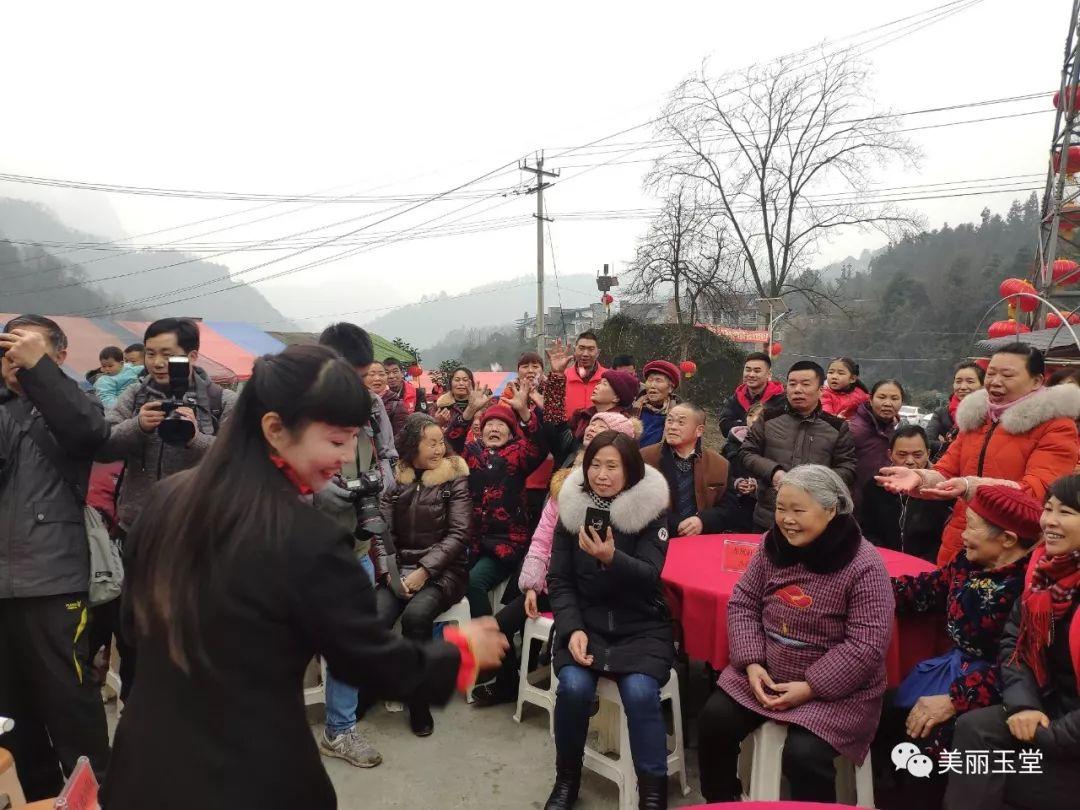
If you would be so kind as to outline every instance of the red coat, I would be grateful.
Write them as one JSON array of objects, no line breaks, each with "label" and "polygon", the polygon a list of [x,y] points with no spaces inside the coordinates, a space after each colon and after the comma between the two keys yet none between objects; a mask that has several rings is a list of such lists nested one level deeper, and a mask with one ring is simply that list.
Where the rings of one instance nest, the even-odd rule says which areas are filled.
[{"label": "red coat", "polygon": [[601,379],[605,369],[598,361],[594,372],[587,382],[583,381],[579,375],[576,363],[572,363],[565,371],[566,382],[565,403],[565,415],[568,422],[576,410],[586,409],[592,406],[591,395]]},{"label": "red coat", "polygon": [[821,398],[822,409],[827,413],[832,414],[844,419],[850,419],[860,404],[869,401],[870,397],[868,393],[862,389],[857,387],[845,392],[837,392],[827,386],[823,390]]},{"label": "red coat", "polygon": [[[1075,386],[1056,386],[1018,403],[1004,413],[998,423],[993,424],[988,417],[987,392],[983,390],[972,393],[961,402],[957,412],[956,422],[960,432],[943,457],[934,465],[934,469],[947,478],[974,476],[1003,479],[1018,482],[1022,489],[1041,502],[1050,484],[1074,471],[1080,451],[1076,422],[1080,414],[1080,389]],[[955,557],[962,547],[961,535],[966,525],[966,501],[958,499],[951,519],[945,529],[937,561],[939,565],[945,565]]]}]

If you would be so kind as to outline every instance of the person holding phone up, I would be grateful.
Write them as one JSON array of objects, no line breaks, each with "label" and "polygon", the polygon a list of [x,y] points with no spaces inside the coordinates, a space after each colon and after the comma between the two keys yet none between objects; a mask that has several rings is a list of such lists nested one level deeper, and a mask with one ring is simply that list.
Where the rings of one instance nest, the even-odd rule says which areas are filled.
[{"label": "person holding phone up", "polygon": [[640,808],[667,808],[667,763],[666,732],[660,705],[660,686],[667,682],[674,657],[671,618],[661,590],[660,576],[666,556],[669,533],[666,516],[669,500],[668,484],[658,471],[645,465],[634,437],[608,430],[591,439],[581,467],[569,475],[558,495],[559,523],[555,531],[547,584],[554,617],[553,665],[559,680],[555,708],[556,780],[545,810],[571,808],[577,799],[590,712],[601,675],[617,681],[628,720],[631,752],[637,772]]}]

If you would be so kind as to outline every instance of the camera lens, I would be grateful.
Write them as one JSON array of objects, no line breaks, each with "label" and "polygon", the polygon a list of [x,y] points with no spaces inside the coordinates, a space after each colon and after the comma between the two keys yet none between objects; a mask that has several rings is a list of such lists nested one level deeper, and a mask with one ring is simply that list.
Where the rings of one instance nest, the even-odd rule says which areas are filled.
[{"label": "camera lens", "polygon": [[165,420],[161,422],[157,429],[159,437],[165,444],[176,445],[186,445],[195,437],[196,425],[173,411]]}]

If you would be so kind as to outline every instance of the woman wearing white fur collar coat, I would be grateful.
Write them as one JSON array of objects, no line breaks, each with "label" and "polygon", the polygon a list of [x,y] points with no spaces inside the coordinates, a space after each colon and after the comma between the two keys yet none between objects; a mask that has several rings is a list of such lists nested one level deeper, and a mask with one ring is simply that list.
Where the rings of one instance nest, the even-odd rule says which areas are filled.
[{"label": "woman wearing white fur collar coat", "polygon": [[1080,414],[1080,390],[1075,386],[1044,387],[1045,363],[1042,352],[1020,342],[1000,347],[991,358],[986,371],[984,388],[963,398],[955,415],[960,434],[931,470],[910,470],[900,467],[885,467],[877,480],[890,491],[931,499],[957,499],[952,517],[943,534],[937,561],[942,567],[952,561],[963,547],[961,535],[966,525],[966,503],[979,485],[1004,484],[1018,487],[1042,502],[1051,483],[1075,470],[1078,457],[1078,438],[1076,421]]},{"label": "woman wearing white fur collar coat", "polygon": [[[667,764],[666,733],[660,707],[659,688],[667,681],[674,658],[671,618],[663,596],[660,578],[668,543],[666,517],[670,494],[663,475],[643,463],[636,441],[612,430],[597,436],[586,450],[583,466],[568,477],[559,494],[559,524],[555,533],[547,585],[555,621],[553,664],[559,679],[555,712],[557,759],[556,784],[544,808],[554,810],[572,807],[577,797],[588,725],[599,676],[617,681],[628,720],[631,752],[638,775],[640,808],[667,808]],[[585,524],[609,524],[597,532]]]}]

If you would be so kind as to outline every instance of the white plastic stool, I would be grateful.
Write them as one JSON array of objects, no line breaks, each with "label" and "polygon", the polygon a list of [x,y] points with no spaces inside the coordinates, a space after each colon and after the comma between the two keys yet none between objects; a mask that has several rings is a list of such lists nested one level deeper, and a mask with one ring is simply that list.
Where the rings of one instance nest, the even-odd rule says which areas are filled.
[{"label": "white plastic stool", "polygon": [[[779,801],[781,797],[782,759],[788,730],[787,725],[768,720],[744,740],[740,754],[739,773],[745,784],[745,778],[749,775],[749,790],[746,798],[751,801]],[[835,761],[837,772],[836,785],[837,803],[868,808],[874,808],[873,778],[870,753],[860,767],[845,757],[837,757]]]},{"label": "white plastic stool", "polygon": [[[471,620],[471,612],[470,605],[467,598],[462,598],[459,602],[449,608],[434,619],[434,623],[451,623],[459,626]],[[466,695],[467,702],[473,703],[472,689]]]},{"label": "white plastic stool", "polygon": [[[513,717],[516,722],[521,722],[524,704],[529,703],[545,709],[549,715],[549,734],[554,737],[554,709],[558,680],[553,668],[549,666],[537,668],[530,678],[529,663],[531,656],[532,642],[537,641],[543,644],[549,639],[554,619],[542,615],[535,619],[527,619],[522,634],[522,645],[519,672],[519,685],[516,711]],[[535,685],[550,674],[550,685],[546,688]]]},{"label": "white plastic stool", "polygon": [[491,606],[493,614],[497,614],[502,606],[502,600],[506,590],[509,580],[509,578],[496,585],[493,589],[488,592],[488,596]]},{"label": "white plastic stool", "polygon": [[327,674],[326,661],[320,657],[316,659],[319,663],[319,681],[316,685],[304,688],[303,692],[304,696],[304,707],[313,705],[326,703],[325,689]]},{"label": "white plastic stool", "polygon": [[[604,712],[604,704],[609,703],[618,707],[619,743],[618,757],[614,758],[586,743],[584,755],[584,767],[615,782],[619,789],[621,810],[635,810],[638,805],[637,777],[631,754],[627,719],[622,704],[617,682],[601,676],[597,687],[602,711],[594,719],[615,716]],[[669,775],[678,775],[683,796],[689,795],[690,791],[687,784],[680,695],[677,674],[672,668],[667,682],[660,690],[660,702],[670,701],[673,715],[674,733],[666,737],[670,752],[667,761]],[[602,729],[599,736],[602,740],[606,735]]]}]

